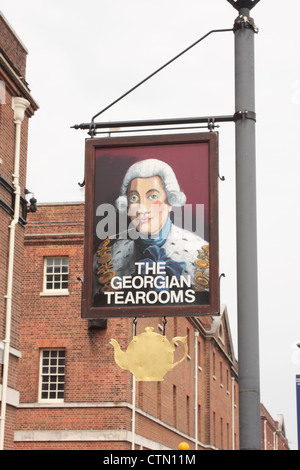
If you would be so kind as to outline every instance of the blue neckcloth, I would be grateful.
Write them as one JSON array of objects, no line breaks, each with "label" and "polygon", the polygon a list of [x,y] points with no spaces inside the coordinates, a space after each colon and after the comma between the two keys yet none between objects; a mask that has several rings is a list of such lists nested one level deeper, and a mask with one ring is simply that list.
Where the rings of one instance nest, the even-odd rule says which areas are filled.
[{"label": "blue neckcloth", "polygon": [[[186,267],[186,262],[178,262],[171,259],[166,259],[166,249],[161,247],[164,245],[172,227],[172,223],[169,218],[166,223],[160,232],[157,237],[150,238],[139,237],[135,242],[138,246],[142,253],[142,258],[138,261],[143,261],[144,263],[141,267],[141,274],[145,276],[146,270],[145,264],[153,265],[153,263],[161,262],[165,262],[165,272],[164,276],[176,276],[178,280],[183,273]],[[162,289],[155,289],[158,290],[169,290],[164,288]]]},{"label": "blue neckcloth", "polygon": [[157,246],[161,247],[165,242],[169,235],[172,226],[173,225],[169,217],[159,233],[158,232],[157,236],[147,238],[142,236],[140,233],[140,237],[136,240],[136,242],[141,251],[144,251],[146,247],[153,246]]}]

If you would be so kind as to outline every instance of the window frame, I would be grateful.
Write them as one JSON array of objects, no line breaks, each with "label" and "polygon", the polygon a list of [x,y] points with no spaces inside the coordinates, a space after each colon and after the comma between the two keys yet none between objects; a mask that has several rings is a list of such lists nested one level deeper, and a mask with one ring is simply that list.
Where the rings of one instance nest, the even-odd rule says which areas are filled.
[{"label": "window frame", "polygon": [[[67,256],[45,256],[43,262],[44,263],[43,268],[43,287],[42,291],[40,295],[43,296],[54,296],[69,295],[69,288],[70,272],[70,268],[69,257]],[[63,273],[62,270],[58,273],[56,274],[60,276],[60,280],[59,281],[61,285],[63,281],[61,277],[66,274],[68,275],[68,279],[67,280],[68,286],[67,288],[63,288],[55,289],[54,287],[50,289],[47,286],[47,273],[47,260],[51,260],[49,259],[61,259],[59,260],[67,259],[68,261],[68,269],[67,273]],[[59,265],[61,269],[62,268],[62,263]],[[53,271],[52,275],[54,276],[55,274]],[[54,281],[52,281],[53,283],[54,285]]]},{"label": "window frame", "polygon": [[[39,369],[39,376],[38,399],[38,403],[63,403],[65,394],[66,362],[66,352],[65,348],[40,348]],[[43,398],[42,395],[43,391],[42,387],[43,383],[43,376],[47,375],[51,376],[56,377],[63,377],[64,378],[63,382],[56,380],[55,385],[56,383],[55,394],[61,393],[56,385],[63,384],[63,388],[62,392],[63,394],[63,398],[59,397],[51,398]],[[57,363],[55,366],[57,370],[55,374],[51,374],[50,369],[51,364],[48,365],[49,371],[47,374],[43,372],[43,366],[44,368],[43,360],[47,358],[43,356],[45,352],[49,352],[49,357],[51,360],[51,352],[55,351],[59,352],[64,351],[64,366],[63,364],[64,372],[60,374],[57,369],[63,365]],[[49,395],[51,391],[49,386],[47,392]],[[52,384],[50,380],[49,385]]]}]

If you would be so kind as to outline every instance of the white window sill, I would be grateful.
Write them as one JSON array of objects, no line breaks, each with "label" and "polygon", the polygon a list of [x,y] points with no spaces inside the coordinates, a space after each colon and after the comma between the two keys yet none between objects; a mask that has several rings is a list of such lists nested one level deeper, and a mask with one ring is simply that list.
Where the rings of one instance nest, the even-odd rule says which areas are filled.
[{"label": "white window sill", "polygon": [[44,405],[49,404],[64,403],[64,399],[39,399],[38,403],[41,405],[46,404]]},{"label": "white window sill", "polygon": [[40,293],[40,296],[68,296],[69,294],[69,290],[50,290],[48,291],[44,291]]}]

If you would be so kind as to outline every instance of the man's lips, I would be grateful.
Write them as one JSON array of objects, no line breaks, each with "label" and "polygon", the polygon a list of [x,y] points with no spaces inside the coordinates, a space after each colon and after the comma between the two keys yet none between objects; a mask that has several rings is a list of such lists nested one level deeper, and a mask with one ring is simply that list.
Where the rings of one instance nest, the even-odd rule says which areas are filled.
[{"label": "man's lips", "polygon": [[149,222],[150,219],[151,221],[151,217],[147,216],[141,216],[143,217],[139,217],[136,219],[138,223],[144,224],[145,223]]}]

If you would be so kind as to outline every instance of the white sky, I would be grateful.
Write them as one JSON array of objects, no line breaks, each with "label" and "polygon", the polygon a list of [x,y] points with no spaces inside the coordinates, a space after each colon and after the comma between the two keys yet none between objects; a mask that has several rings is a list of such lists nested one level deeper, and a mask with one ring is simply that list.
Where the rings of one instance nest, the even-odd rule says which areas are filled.
[{"label": "white sky", "polygon": [[[87,132],[70,129],[71,125],[90,121],[91,117],[210,30],[232,27],[237,13],[226,0],[113,0],[91,0],[87,3],[77,0],[10,0],[2,3],[1,10],[28,49],[27,77],[32,93],[40,108],[30,122],[27,187],[40,202],[83,200],[78,183],[84,179],[84,144]],[[261,401],[275,419],[277,412],[284,415],[287,436],[292,450],[297,448],[295,375],[300,373],[300,350],[295,347],[300,338],[298,268],[300,264],[299,240],[300,162],[300,89],[299,30],[300,4],[299,0],[263,0],[251,11],[260,32],[256,36],[257,188],[259,302],[260,340]],[[231,32],[212,35],[101,116],[100,121],[155,119],[172,117],[211,116],[234,113],[234,36]],[[220,271],[226,275],[221,284],[221,302],[227,304],[236,355],[237,331],[235,248],[235,175],[234,124],[228,123],[220,126],[220,175],[225,175],[225,182],[220,182]]]}]

